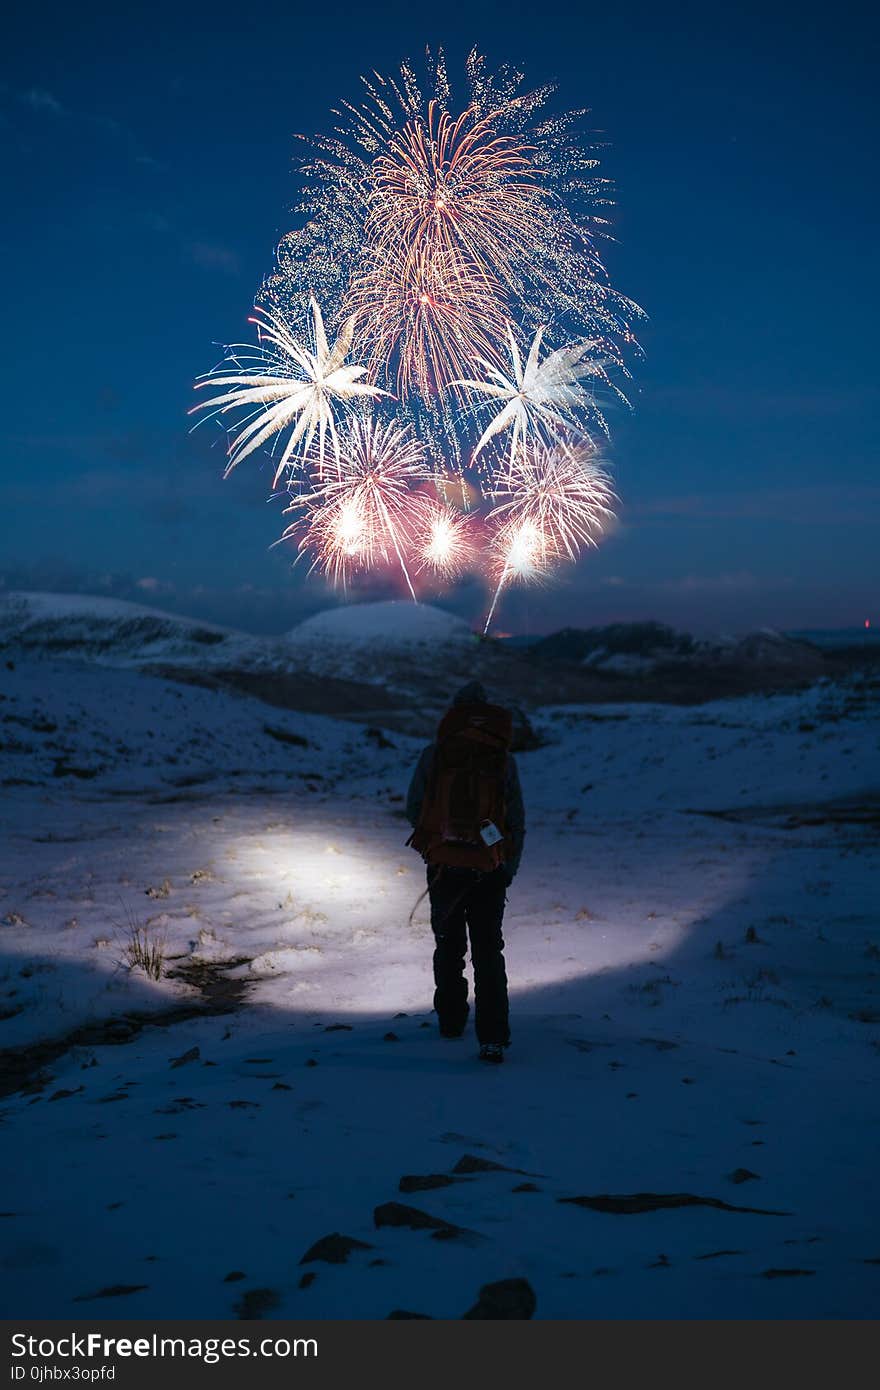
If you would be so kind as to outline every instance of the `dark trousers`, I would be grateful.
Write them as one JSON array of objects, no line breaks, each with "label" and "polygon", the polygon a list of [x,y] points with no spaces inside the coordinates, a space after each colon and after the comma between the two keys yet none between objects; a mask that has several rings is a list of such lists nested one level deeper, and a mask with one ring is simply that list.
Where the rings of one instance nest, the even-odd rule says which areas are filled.
[{"label": "dark trousers", "polygon": [[430,866],[428,872],[432,928],[435,939],[433,962],[435,986],[434,1001],[441,1032],[454,1034],[463,1030],[468,1017],[468,986],[464,971],[469,933],[474,980],[476,1034],[479,1042],[507,1044],[510,1040],[509,1030],[507,981],[503,951],[502,922],[506,897],[506,876],[502,868],[489,873],[451,866]]}]

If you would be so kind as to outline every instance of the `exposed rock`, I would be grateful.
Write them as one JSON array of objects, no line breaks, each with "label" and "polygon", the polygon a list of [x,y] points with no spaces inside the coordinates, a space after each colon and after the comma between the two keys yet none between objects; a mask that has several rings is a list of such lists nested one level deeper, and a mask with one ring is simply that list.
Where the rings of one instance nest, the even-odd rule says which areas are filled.
[{"label": "exposed rock", "polygon": [[650,621],[637,623],[621,623],[590,629],[565,628],[539,641],[530,648],[529,654],[532,660],[580,663],[615,669],[614,661],[621,658],[651,667],[659,661],[685,657],[694,652],[696,644],[688,634],[679,633],[662,623]]},{"label": "exposed rock", "polygon": [[274,1310],[280,1305],[280,1297],[277,1291],[267,1288],[255,1288],[244,1292],[241,1298],[235,1306],[235,1313],[237,1318],[243,1320],[258,1320],[263,1318],[265,1314]]},{"label": "exposed rock", "polygon": [[264,733],[279,742],[292,746],[307,748],[310,746],[309,741],[304,737],[294,732],[266,724],[262,727]]},{"label": "exposed rock", "polygon": [[457,1181],[456,1177],[445,1174],[430,1174],[426,1175],[404,1175],[399,1182],[399,1191],[405,1193],[431,1190],[451,1186]]},{"label": "exposed rock", "polygon": [[72,1301],[77,1302],[89,1301],[112,1297],[126,1296],[149,1288],[149,1285],[131,1285],[117,1284],[104,1287],[92,1293],[75,1296]]},{"label": "exposed rock", "polygon": [[484,1285],[480,1290],[477,1302],[463,1315],[464,1319],[520,1320],[531,1319],[534,1315],[537,1300],[534,1292],[528,1281],[522,1278],[511,1278]]},{"label": "exposed rock", "polygon": [[536,1174],[531,1174],[524,1170],[508,1166],[498,1162],[475,1155],[465,1154],[454,1166],[451,1170],[453,1174],[460,1175],[484,1172],[504,1172],[517,1174],[525,1176],[541,1176]]},{"label": "exposed rock", "polygon": [[350,1253],[354,1250],[360,1249],[367,1250],[373,1248],[370,1244],[340,1233],[333,1233],[320,1239],[311,1246],[300,1260],[300,1264],[316,1261],[322,1261],[334,1264],[341,1264],[346,1262]]},{"label": "exposed rock", "polygon": [[720,1199],[686,1194],[637,1193],[625,1195],[613,1195],[607,1194],[558,1198],[559,1203],[578,1205],[595,1211],[616,1214],[639,1214],[658,1210],[681,1208],[691,1206],[704,1206],[732,1212],[779,1216],[792,1214],[790,1212],[731,1205]]},{"label": "exposed rock", "polygon": [[378,1206],[374,1209],[374,1222],[377,1228],[388,1227],[400,1227],[416,1230],[430,1230],[434,1239],[453,1239],[463,1236],[474,1236],[475,1233],[416,1208],[395,1202],[389,1202]]},{"label": "exposed rock", "polygon": [[186,1064],[200,1059],[200,1050],[198,1046],[197,1045],[175,1058],[171,1059],[171,1064],[172,1068],[176,1068]]}]

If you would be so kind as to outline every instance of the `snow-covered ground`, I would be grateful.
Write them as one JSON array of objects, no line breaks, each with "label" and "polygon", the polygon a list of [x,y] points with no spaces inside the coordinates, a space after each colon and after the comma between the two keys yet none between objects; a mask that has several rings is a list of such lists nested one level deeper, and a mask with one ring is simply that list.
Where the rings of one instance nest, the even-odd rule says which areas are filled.
[{"label": "snow-covered ground", "polygon": [[[501,1069],[477,1063],[474,1040],[441,1041],[430,1008],[430,938],[420,862],[407,847],[401,801],[419,743],[402,735],[268,707],[252,698],[170,683],[137,669],[20,657],[0,682],[2,833],[0,928],[0,1043],[7,1094],[0,1104],[0,1291],[7,1316],[214,1317],[263,1311],[265,1316],[383,1318],[394,1309],[459,1318],[485,1283],[518,1276],[531,1284],[540,1318],[870,1317],[880,1308],[880,1200],[874,1175],[880,1127],[880,937],[877,828],[880,751],[874,693],[856,680],[792,695],[738,699],[687,709],[654,705],[543,708],[535,720],[548,742],[519,758],[529,822],[522,872],[510,892],[506,929],[514,1043]],[[124,959],[133,928],[163,943],[167,975],[154,982]],[[394,1202],[450,1225],[411,1229]],[[188,1010],[219,985],[228,1013]],[[302,1256],[333,1232],[351,1238],[324,1248],[338,1260]]]}]

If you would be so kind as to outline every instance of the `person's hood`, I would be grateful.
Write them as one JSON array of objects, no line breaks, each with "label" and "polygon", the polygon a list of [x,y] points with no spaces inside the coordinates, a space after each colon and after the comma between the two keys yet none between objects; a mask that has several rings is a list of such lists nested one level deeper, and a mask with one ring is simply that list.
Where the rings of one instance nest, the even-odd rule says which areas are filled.
[{"label": "person's hood", "polygon": [[485,687],[478,681],[472,681],[463,686],[454,696],[452,702],[453,706],[472,704],[489,704],[489,699]]}]

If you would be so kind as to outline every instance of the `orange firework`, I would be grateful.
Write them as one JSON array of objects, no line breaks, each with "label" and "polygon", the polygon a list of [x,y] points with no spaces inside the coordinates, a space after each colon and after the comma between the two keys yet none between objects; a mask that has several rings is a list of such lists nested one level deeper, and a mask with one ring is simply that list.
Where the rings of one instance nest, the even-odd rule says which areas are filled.
[{"label": "orange firework", "polygon": [[375,378],[396,357],[396,389],[402,400],[415,391],[424,399],[435,397],[483,357],[495,360],[506,320],[503,303],[491,278],[454,251],[445,252],[425,243],[409,248],[402,241],[385,252],[371,251],[366,271],[353,283],[346,302],[348,312],[356,316],[364,354],[369,359],[370,373]]},{"label": "orange firework", "polygon": [[369,418],[355,418],[341,439],[337,470],[327,482],[318,474],[314,490],[294,496],[287,512],[300,512],[280,539],[297,539],[299,552],[312,554],[312,569],[319,569],[334,583],[345,584],[351,571],[372,569],[381,564],[398,563],[413,599],[415,595],[405,559],[412,546],[427,499],[410,491],[413,484],[427,481],[430,475],[422,446],[408,428],[393,424],[383,425]]},{"label": "orange firework", "polygon": [[374,161],[374,185],[366,233],[380,249],[393,250],[403,241],[409,248],[423,247],[442,256],[462,255],[493,282],[499,277],[510,283],[516,256],[533,249],[536,218],[548,215],[548,193],[537,184],[533,148],[513,134],[499,134],[496,126],[503,114],[496,111],[480,118],[472,105],[454,118],[433,99],[428,105],[426,118],[410,120],[390,139],[387,153]]}]

